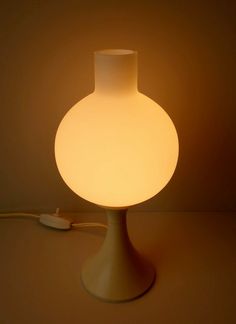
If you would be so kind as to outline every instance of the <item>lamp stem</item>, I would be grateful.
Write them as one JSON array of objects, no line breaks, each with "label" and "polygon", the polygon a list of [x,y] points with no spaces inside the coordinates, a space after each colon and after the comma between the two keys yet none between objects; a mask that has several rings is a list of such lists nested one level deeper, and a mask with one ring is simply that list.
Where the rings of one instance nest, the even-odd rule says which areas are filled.
[{"label": "lamp stem", "polygon": [[102,246],[98,253],[87,261],[82,270],[81,276],[82,282],[87,291],[101,299],[112,302],[119,302],[133,299],[141,295],[149,289],[155,278],[155,271],[151,264],[138,253],[133,246],[129,238],[126,223],[126,214],[127,210],[122,209],[118,210],[107,210],[108,224],[108,231]]},{"label": "lamp stem", "polygon": [[[129,239],[127,228],[127,209],[122,209],[118,210],[106,210],[108,227],[107,233],[103,245],[107,248],[111,249],[112,254],[120,253],[124,252],[123,249],[127,249],[127,247],[131,248],[131,243]],[[113,250],[116,249],[116,251]]]}]

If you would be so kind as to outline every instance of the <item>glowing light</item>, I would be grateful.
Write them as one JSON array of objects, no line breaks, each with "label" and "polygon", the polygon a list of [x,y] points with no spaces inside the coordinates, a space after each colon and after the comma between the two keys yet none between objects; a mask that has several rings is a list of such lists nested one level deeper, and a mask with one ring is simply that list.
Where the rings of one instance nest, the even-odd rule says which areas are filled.
[{"label": "glowing light", "polygon": [[96,76],[95,91],[79,102],[69,110],[60,124],[56,135],[55,148],[56,162],[61,175],[65,182],[76,194],[85,199],[96,204],[107,207],[127,207],[144,201],[156,195],[168,182],[172,176],[176,166],[178,157],[178,139],[175,127],[167,113],[154,101],[137,91],[136,84],[136,52],[124,50],[106,50],[95,53],[95,67]]}]

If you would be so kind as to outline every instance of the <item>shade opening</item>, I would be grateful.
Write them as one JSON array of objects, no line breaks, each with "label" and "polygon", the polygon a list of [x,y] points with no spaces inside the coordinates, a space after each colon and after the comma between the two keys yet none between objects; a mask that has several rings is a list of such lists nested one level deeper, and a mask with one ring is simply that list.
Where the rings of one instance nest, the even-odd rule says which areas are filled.
[{"label": "shade opening", "polygon": [[101,55],[131,55],[136,53],[137,52],[133,50],[121,49],[103,49],[105,50],[100,50],[95,52],[96,54]]}]

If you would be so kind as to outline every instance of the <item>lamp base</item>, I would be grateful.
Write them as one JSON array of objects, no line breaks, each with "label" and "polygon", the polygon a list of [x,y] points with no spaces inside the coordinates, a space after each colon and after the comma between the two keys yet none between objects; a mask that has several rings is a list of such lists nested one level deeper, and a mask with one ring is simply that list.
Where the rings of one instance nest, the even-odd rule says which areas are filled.
[{"label": "lamp base", "polygon": [[128,235],[126,223],[126,214],[127,210],[121,209],[123,210],[107,210],[108,222],[108,228],[106,237],[102,246],[99,252],[85,263],[82,269],[81,276],[81,280],[84,287],[90,294],[103,300],[109,302],[125,302],[136,298],[144,294],[152,285],[155,279],[155,272],[154,267],[137,252],[130,241]]}]

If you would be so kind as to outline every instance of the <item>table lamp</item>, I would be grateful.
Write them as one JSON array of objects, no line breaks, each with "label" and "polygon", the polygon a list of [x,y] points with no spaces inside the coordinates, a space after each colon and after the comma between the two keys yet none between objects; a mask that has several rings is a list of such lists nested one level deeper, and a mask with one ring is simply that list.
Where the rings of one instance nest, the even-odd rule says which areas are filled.
[{"label": "table lamp", "polygon": [[168,114],[155,102],[137,90],[137,51],[122,49],[108,49],[95,52],[95,91],[74,105],[63,118],[57,130],[55,142],[55,157],[60,174],[67,185],[78,195],[86,200],[106,209],[108,220],[108,230],[103,244],[98,253],[85,262],[81,272],[81,280],[84,287],[91,294],[105,301],[118,302],[131,300],[144,294],[151,286],[155,279],[155,269],[146,258],[140,255],[133,246],[129,238],[126,225],[126,216],[127,208],[150,199],[166,186],[172,176],[176,166],[178,157],[178,139],[176,130]]}]

